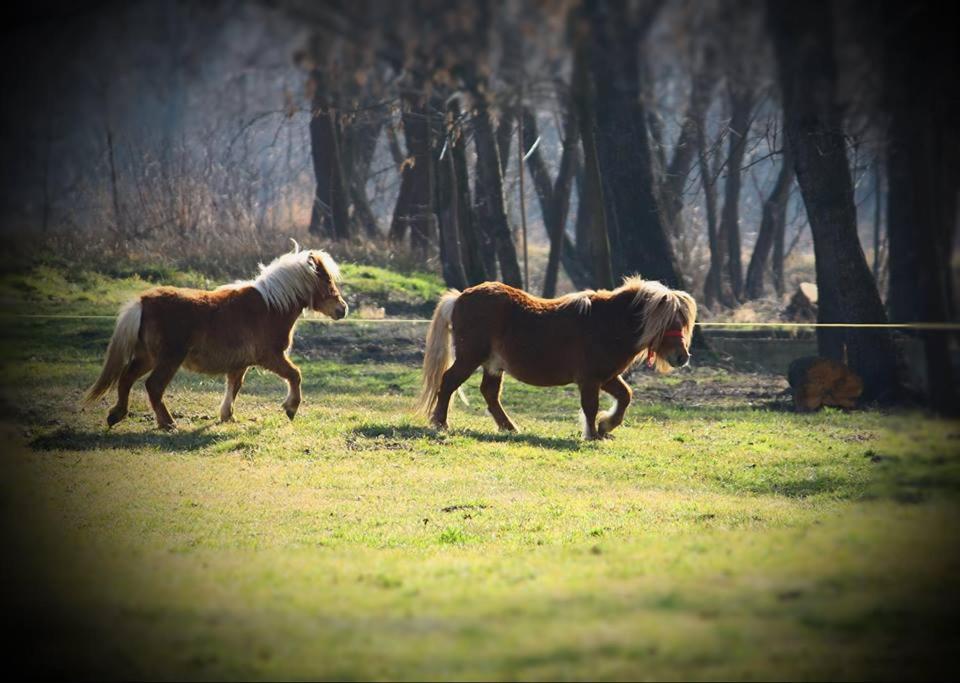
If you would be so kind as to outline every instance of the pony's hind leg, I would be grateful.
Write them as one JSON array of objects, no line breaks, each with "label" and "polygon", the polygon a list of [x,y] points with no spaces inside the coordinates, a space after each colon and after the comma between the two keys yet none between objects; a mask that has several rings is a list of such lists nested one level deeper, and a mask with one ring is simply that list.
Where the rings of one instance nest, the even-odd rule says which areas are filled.
[{"label": "pony's hind leg", "polygon": [[632,398],[632,391],[628,385],[621,376],[616,376],[601,387],[603,391],[609,394],[615,399],[615,403],[611,410],[600,415],[598,426],[598,431],[601,436],[605,436],[622,423],[625,412]]},{"label": "pony's hind leg", "polygon": [[301,386],[301,374],[298,368],[281,352],[260,365],[264,368],[278,375],[288,383],[288,394],[282,405],[289,419],[293,420],[302,401]]},{"label": "pony's hind leg", "polygon": [[230,422],[233,418],[233,404],[242,386],[244,378],[248,368],[243,368],[226,374],[226,382],[224,398],[220,407],[220,422]]},{"label": "pony's hind leg", "polygon": [[461,358],[457,358],[454,363],[444,374],[438,394],[437,403],[431,421],[434,426],[442,430],[447,428],[447,417],[451,396],[469,377],[479,366],[480,362],[474,363],[468,362]]},{"label": "pony's hind leg", "polygon": [[596,421],[599,408],[599,384],[579,384],[583,424],[583,438],[588,440],[600,439],[602,435],[597,431]]},{"label": "pony's hind leg", "polygon": [[503,371],[493,373],[489,372],[485,369],[481,383],[481,392],[485,399],[489,410],[500,430],[509,431],[517,431],[517,428],[505,411],[501,403],[500,398],[503,380]]},{"label": "pony's hind leg", "polygon": [[133,385],[138,379],[151,370],[152,366],[146,356],[137,354],[124,371],[118,382],[118,395],[116,404],[110,410],[107,417],[107,425],[111,427],[123,420],[128,414],[129,395]]},{"label": "pony's hind leg", "polygon": [[146,388],[151,405],[155,413],[159,429],[170,430],[175,429],[176,425],[171,415],[163,401],[163,394],[182,363],[185,355],[168,355],[159,356],[152,372],[145,382]]}]

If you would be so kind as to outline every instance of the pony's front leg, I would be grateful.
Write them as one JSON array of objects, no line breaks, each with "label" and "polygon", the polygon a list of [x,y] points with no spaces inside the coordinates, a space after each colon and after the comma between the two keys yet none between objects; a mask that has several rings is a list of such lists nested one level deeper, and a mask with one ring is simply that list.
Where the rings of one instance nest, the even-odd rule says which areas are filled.
[{"label": "pony's front leg", "polygon": [[611,410],[602,414],[598,424],[598,431],[601,436],[605,436],[622,423],[625,412],[632,398],[632,391],[628,385],[621,376],[617,376],[600,387],[615,399],[615,403]]},{"label": "pony's front leg", "polygon": [[282,405],[289,419],[293,420],[302,401],[301,388],[301,374],[298,368],[282,353],[261,364],[264,368],[278,375],[288,383],[288,394]]},{"label": "pony's front leg", "polygon": [[597,415],[599,408],[599,384],[589,383],[591,384],[579,384],[583,424],[583,438],[587,440],[594,440],[602,437],[598,432],[597,427]]},{"label": "pony's front leg", "polygon": [[227,374],[224,398],[220,407],[220,418],[221,422],[228,422],[233,420],[233,404],[242,386],[247,367]]}]

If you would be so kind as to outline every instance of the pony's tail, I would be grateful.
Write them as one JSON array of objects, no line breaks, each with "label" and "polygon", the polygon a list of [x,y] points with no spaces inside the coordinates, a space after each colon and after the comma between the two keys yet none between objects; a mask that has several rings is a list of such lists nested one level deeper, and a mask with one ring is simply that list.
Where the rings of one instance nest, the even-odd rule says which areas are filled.
[{"label": "pony's tail", "polygon": [[435,309],[426,339],[426,347],[423,366],[422,387],[416,406],[416,412],[429,416],[435,408],[444,373],[452,364],[451,331],[451,320],[454,306],[460,295],[459,290],[451,289],[442,295]]},{"label": "pony's tail", "polygon": [[84,406],[92,403],[116,386],[123,373],[133,359],[138,341],[142,314],[142,302],[138,299],[127,304],[121,309],[117,319],[114,332],[109,343],[103,368],[98,379],[87,391],[83,400]]}]

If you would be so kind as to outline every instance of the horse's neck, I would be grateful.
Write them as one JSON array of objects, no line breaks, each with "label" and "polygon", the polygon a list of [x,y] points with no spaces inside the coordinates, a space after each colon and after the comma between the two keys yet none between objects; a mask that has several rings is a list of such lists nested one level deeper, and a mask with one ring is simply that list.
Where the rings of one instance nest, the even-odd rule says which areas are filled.
[{"label": "horse's neck", "polygon": [[290,310],[278,310],[270,307],[259,290],[252,286],[248,289],[248,295],[255,296],[263,303],[267,311],[267,318],[274,322],[278,326],[283,326],[287,331],[293,327],[302,314],[303,310],[307,305],[305,304]]},{"label": "horse's neck", "polygon": [[642,304],[634,305],[636,292],[632,290],[625,290],[610,299],[610,315],[618,327],[622,327],[624,334],[637,342],[643,333],[641,316]]}]

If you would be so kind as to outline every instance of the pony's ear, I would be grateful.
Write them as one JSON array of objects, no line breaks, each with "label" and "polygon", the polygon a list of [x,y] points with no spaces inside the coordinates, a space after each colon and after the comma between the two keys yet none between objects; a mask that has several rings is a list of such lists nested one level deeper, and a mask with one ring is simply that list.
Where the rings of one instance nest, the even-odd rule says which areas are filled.
[{"label": "pony's ear", "polygon": [[320,265],[319,261],[313,253],[311,252],[308,256],[307,260],[309,265],[313,267],[315,270],[319,270],[319,265]]}]

